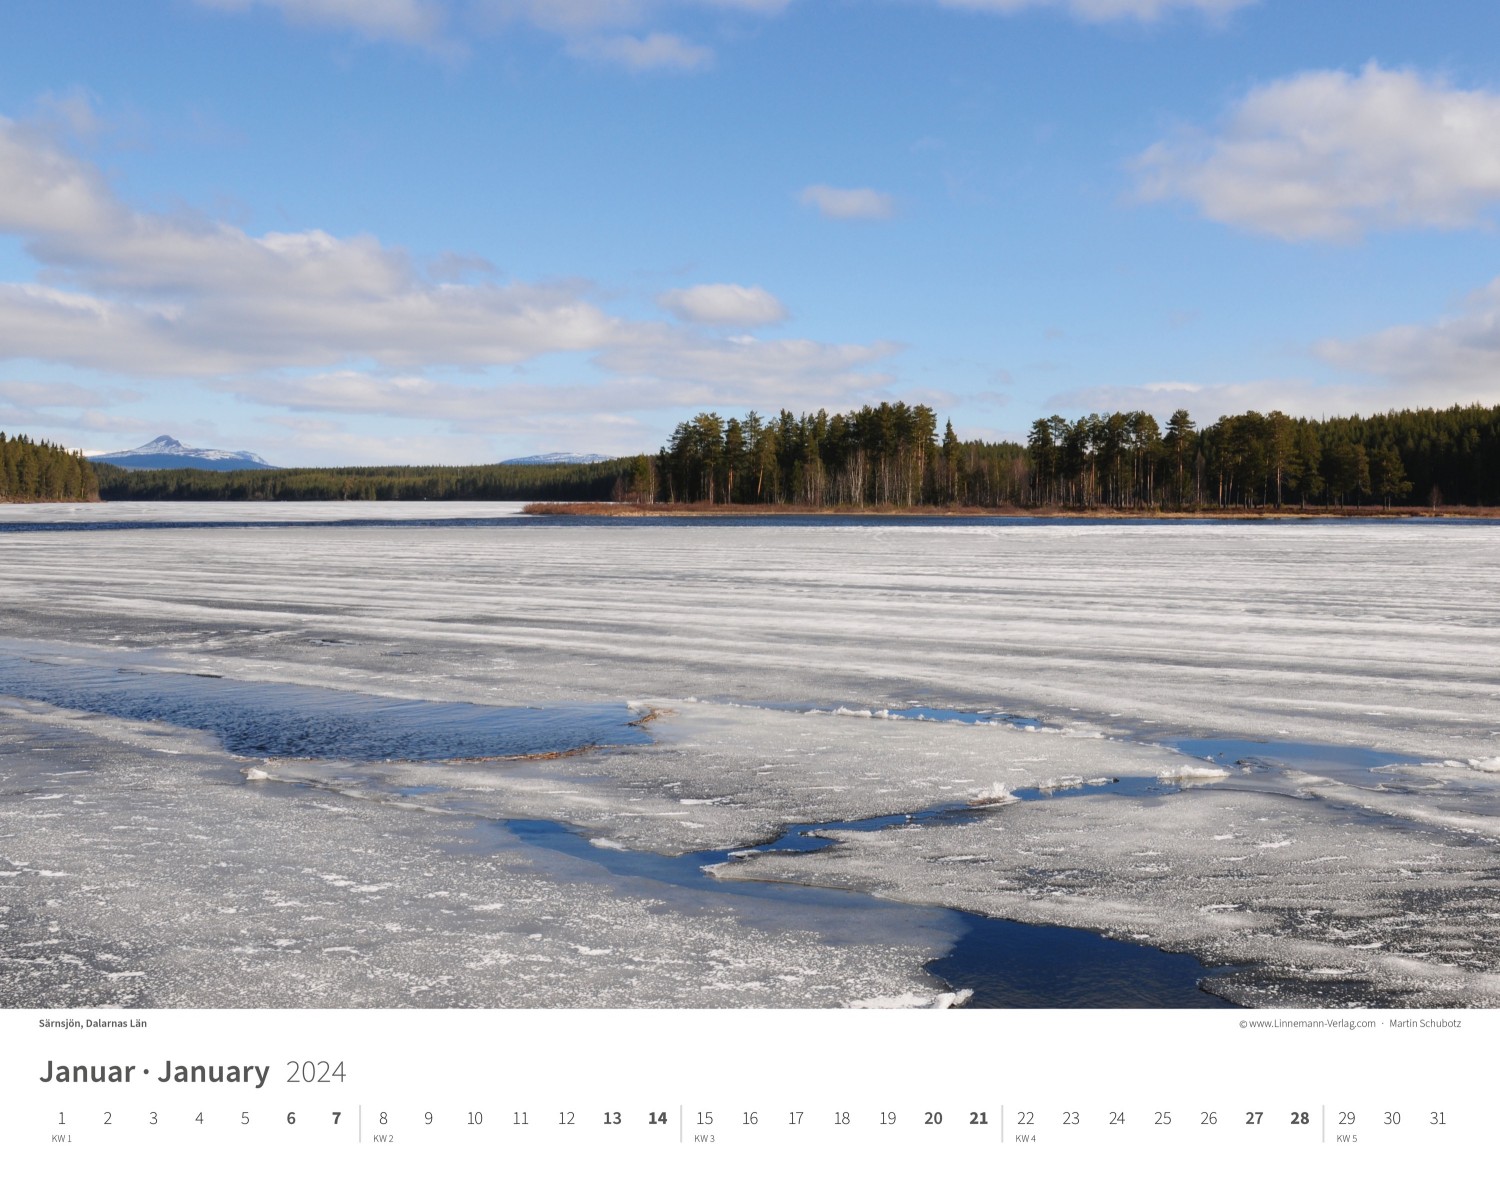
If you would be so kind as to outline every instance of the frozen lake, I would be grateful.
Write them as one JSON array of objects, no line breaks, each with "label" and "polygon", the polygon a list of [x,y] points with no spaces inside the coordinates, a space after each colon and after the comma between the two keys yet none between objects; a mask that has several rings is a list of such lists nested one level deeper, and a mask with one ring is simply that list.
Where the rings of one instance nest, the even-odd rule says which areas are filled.
[{"label": "frozen lake", "polygon": [[[954,522],[533,520],[505,504],[116,504],[0,508],[0,1003],[170,1005],[757,1005],[944,1004],[960,989],[1000,1003],[1189,1004],[1212,993],[1245,1004],[1500,1004],[1496,839],[1500,824],[1500,528],[1415,521],[1268,525]],[[790,830],[823,827],[815,853],[756,850]],[[500,726],[473,744],[475,717]],[[788,883],[812,902],[776,900]],[[903,819],[960,810],[966,820]]]}]

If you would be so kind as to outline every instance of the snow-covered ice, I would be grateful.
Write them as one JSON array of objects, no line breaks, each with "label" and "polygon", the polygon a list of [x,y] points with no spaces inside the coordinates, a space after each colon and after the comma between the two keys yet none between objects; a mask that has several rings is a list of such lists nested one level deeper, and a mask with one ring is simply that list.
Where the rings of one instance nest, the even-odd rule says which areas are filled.
[{"label": "snow-covered ice", "polygon": [[[31,705],[0,707],[0,943],[0,1006],[592,1006],[836,1006],[906,994],[931,1006],[952,1000],[920,963],[947,950],[956,932],[949,918],[914,907],[896,924],[847,911],[833,927],[769,925],[752,901],[741,909],[645,882],[623,887],[572,859],[527,845],[503,831],[459,817],[356,802],[286,788],[241,786],[239,766],[200,737]],[[58,762],[89,769],[43,799],[33,781]],[[178,753],[163,763],[161,746]]]},{"label": "snow-covered ice", "polygon": [[[1100,930],[1245,966],[1213,982],[1236,1000],[1496,1004],[1495,842],[1500,836],[1500,527],[1414,522],[1221,526],[650,524],[505,518],[508,504],[121,505],[0,509],[0,586],[8,634],[235,680],[337,688],[400,698],[515,705],[628,701],[645,715],[654,743],[551,759],[460,763],[238,762],[179,733],[153,731],[151,747],[85,756],[91,775],[40,779],[77,766],[48,743],[61,723],[113,746],[143,724],[68,718],[31,705],[7,710],[7,741],[30,750],[22,791],[5,793],[0,934],[8,958],[58,924],[48,958],[90,959],[68,937],[102,946],[125,926],[38,870],[88,874],[137,901],[141,927],[172,926],[171,962],[120,980],[160,1003],[234,1003],[235,985],[259,1003],[679,1004],[840,1004],[942,994],[919,966],[944,940],[904,932],[900,953],[856,952],[815,930],[763,927],[708,908],[663,911],[531,846],[455,856],[434,830],[486,817],[566,821],[600,846],[671,853],[756,845],[788,826],[967,805],[993,805],[978,821],[837,832],[832,852],[740,856],[720,874],[839,884],[909,901]],[[232,813],[242,866],[297,883],[274,902],[317,904],[331,926],[310,952],[275,948],[307,922],[225,938],[246,902],[241,888],[225,887],[189,919],[153,864],[156,843],[194,850],[219,808]],[[551,896],[545,932],[496,932],[495,970],[473,969],[477,906],[504,913],[516,887]],[[4,532],[7,521],[387,522],[394,526]],[[70,847],[64,825],[36,824],[36,813],[93,814],[105,803],[123,807],[113,841]],[[420,927],[395,911],[387,963],[377,934],[350,936],[351,916],[398,899],[430,913]],[[1185,737],[1268,742],[1264,758],[1208,760],[1170,747]],[[569,934],[543,954],[527,936],[556,937],[589,907],[619,912],[613,935]],[[1373,752],[1347,771],[1276,752],[1317,744]],[[706,997],[686,996],[699,947],[718,966]],[[898,722],[914,708],[986,718],[984,723]],[[333,831],[368,829],[363,874]],[[822,979],[809,988],[776,981],[797,959]],[[213,889],[212,863],[192,858],[196,895]],[[1157,784],[1139,795],[1110,791],[1116,778]],[[421,894],[399,880],[433,871]],[[337,887],[295,863],[348,880]]]}]

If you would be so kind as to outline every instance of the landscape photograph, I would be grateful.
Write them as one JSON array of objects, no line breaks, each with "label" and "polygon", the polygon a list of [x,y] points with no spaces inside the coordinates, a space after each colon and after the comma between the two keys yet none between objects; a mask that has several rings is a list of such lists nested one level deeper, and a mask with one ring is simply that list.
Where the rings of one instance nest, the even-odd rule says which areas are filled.
[{"label": "landscape photograph", "polygon": [[1500,9],[1454,0],[1433,11],[1391,0],[344,0],[69,0],[0,15],[0,1009],[934,1009],[1462,1009],[1500,1006],[1500,175]]}]

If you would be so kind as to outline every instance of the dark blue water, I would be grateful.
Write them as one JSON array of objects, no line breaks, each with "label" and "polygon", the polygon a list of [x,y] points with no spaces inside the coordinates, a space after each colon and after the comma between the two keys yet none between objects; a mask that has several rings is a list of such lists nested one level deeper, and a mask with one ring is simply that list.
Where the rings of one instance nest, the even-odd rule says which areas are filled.
[{"label": "dark blue water", "polygon": [[[1227,1008],[1230,1003],[1199,988],[1202,981],[1224,970],[1209,970],[1192,955],[1166,952],[1074,929],[1030,925],[959,911],[948,912],[958,923],[959,938],[948,954],[927,964],[927,970],[953,988],[974,990],[969,1008]],[[588,861],[617,876],[657,883],[712,897],[735,897],[754,902],[765,920],[764,907],[783,908],[787,925],[805,927],[812,912],[869,925],[870,919],[906,923],[912,907],[847,890],[780,883],[721,881],[704,870],[728,861],[733,853],[720,850],[673,856],[596,847],[579,831],[551,820],[514,820],[493,824],[529,844]],[[813,853],[832,844],[819,830],[872,830],[910,823],[965,823],[983,819],[984,810],[952,807],[855,821],[794,825],[772,842],[757,848],[762,853]]]},{"label": "dark blue water", "polygon": [[[0,654],[0,692],[125,719],[156,720],[211,733],[238,755],[353,760],[409,760],[512,756],[564,751],[591,745],[649,742],[634,712],[619,704],[522,708],[384,698],[351,691],[257,682],[24,655]],[[972,988],[974,1007],[1057,1008],[1193,1007],[1227,1005],[1199,987],[1212,973],[1193,957],[1116,941],[1091,932],[1030,925],[955,911],[898,904],[853,891],[779,883],[717,880],[704,869],[727,862],[734,852],[716,850],[673,857],[596,847],[579,831],[554,821],[514,820],[488,824],[526,842],[588,862],[634,884],[659,885],[666,894],[720,903],[728,899],[742,919],[771,928],[806,928],[834,942],[891,943],[901,939],[891,931],[941,925],[958,939],[949,954],[928,964],[929,971],[955,989]],[[985,810],[955,806],[854,821],[794,825],[770,843],[754,848],[758,853],[811,853],[832,844],[818,830],[874,830],[907,823],[965,823],[983,819]],[[913,720],[1036,723],[996,711],[974,713],[910,706],[891,713]],[[1121,778],[1082,786],[1088,790],[1144,795],[1173,789],[1150,778]],[[411,798],[444,791],[434,786],[408,786],[397,792]],[[1040,800],[1055,793],[1026,789],[1017,795]]]},{"label": "dark blue water", "polygon": [[640,716],[622,704],[570,704],[535,708],[490,706],[389,698],[352,691],[43,660],[0,654],[0,693],[134,721],[158,721],[213,734],[230,753],[242,756],[355,760],[429,760],[504,757],[564,752],[590,746],[648,743],[651,737],[635,722]]},{"label": "dark blue water", "polygon": [[1070,928],[1021,924],[962,912],[965,934],[946,957],[928,964],[927,969],[955,989],[968,988],[975,992],[969,1006],[983,1008],[1230,1008],[1234,1004],[1199,987],[1204,980],[1230,972],[1225,969],[1210,970],[1190,954],[1167,952]]}]

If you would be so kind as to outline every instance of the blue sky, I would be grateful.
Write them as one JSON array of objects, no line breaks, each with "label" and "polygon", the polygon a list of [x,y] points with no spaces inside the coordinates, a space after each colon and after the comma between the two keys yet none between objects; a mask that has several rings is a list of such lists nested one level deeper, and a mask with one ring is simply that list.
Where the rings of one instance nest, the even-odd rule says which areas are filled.
[{"label": "blue sky", "polygon": [[1021,438],[1037,415],[1186,406],[1201,423],[1246,407],[1318,415],[1500,400],[1500,267],[1494,227],[1500,192],[1500,6],[1475,0],[651,0],[58,0],[0,13],[0,426],[94,452],[130,447],[166,431],[192,444],[254,449],[279,464],[486,460],[557,449],[626,453],[657,448],[675,421],[698,410],[840,409],[879,399],[925,400],[965,436]]}]

